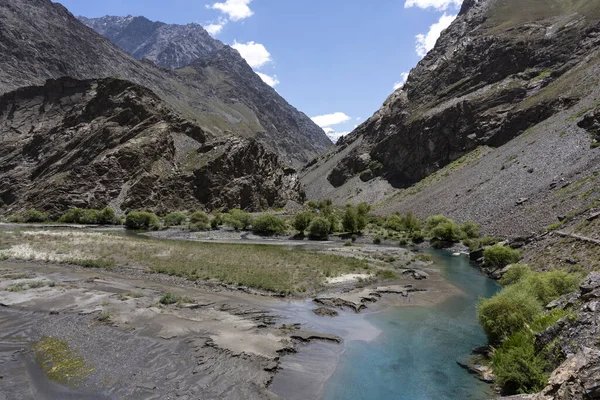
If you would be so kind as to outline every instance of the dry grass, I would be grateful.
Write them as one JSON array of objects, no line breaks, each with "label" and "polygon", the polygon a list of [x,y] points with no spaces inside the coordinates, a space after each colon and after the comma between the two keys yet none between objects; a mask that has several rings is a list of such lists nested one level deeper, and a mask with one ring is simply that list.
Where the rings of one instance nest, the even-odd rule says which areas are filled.
[{"label": "dry grass", "polygon": [[289,248],[283,246],[223,244],[157,240],[88,232],[62,232],[24,231],[0,235],[0,256],[26,260],[71,263],[92,267],[121,266],[143,267],[152,272],[168,274],[194,280],[211,280],[285,294],[311,291],[324,285],[327,277],[335,277],[343,274],[368,272],[371,268],[366,261],[334,255]]}]

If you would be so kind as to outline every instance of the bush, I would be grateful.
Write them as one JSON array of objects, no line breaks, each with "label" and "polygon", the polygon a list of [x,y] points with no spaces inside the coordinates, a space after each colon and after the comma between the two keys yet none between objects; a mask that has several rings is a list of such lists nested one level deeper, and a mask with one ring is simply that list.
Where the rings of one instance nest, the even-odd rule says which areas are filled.
[{"label": "bush", "polygon": [[278,235],[285,234],[287,230],[285,222],[280,218],[274,215],[270,214],[265,214],[255,219],[252,226],[252,231],[256,234],[269,236],[274,235]]},{"label": "bush", "polygon": [[169,227],[172,226],[179,226],[183,225],[186,221],[187,217],[184,213],[180,212],[171,212],[164,217],[164,222],[165,226]]},{"label": "bush", "polygon": [[327,240],[330,229],[330,224],[327,219],[320,217],[316,217],[318,218],[313,219],[310,224],[308,229],[310,238],[316,240]]},{"label": "bush", "polygon": [[79,224],[85,211],[85,210],[79,208],[75,208],[69,210],[64,214],[60,217],[59,222],[66,223],[74,223]]},{"label": "bush", "polygon": [[500,280],[500,284],[503,286],[507,286],[518,282],[527,275],[531,273],[531,270],[529,266],[524,264],[514,264],[504,275]]},{"label": "bush", "polygon": [[531,294],[544,306],[563,295],[577,290],[579,285],[579,277],[566,271],[556,270],[551,272],[537,273],[533,272],[525,275],[522,279],[517,282],[514,286],[520,290]]},{"label": "bush", "polygon": [[489,299],[484,299],[479,302],[477,309],[478,319],[480,324],[483,328],[491,344],[496,345],[500,343],[532,322],[537,315],[541,313],[543,309],[541,304],[535,296],[522,290],[516,286],[509,286],[493,297]]},{"label": "bush", "polygon": [[100,213],[99,222],[100,224],[105,225],[112,225],[118,223],[115,212],[111,207],[105,207]]},{"label": "bush", "polygon": [[244,211],[237,209],[232,209],[229,213],[229,214],[233,220],[237,221],[238,222],[234,224],[241,227],[239,229],[247,230],[252,224],[252,216],[248,213]]},{"label": "bush", "polygon": [[454,221],[444,216],[440,215],[435,215],[427,218],[425,222],[425,231],[430,232],[435,228],[441,224],[454,222]]},{"label": "bush", "polygon": [[222,218],[223,225],[229,226],[235,229],[235,230],[239,230],[243,228],[245,226],[239,220],[234,218],[233,216],[229,214],[225,214]]},{"label": "bush", "polygon": [[410,212],[407,212],[401,219],[401,223],[404,229],[408,232],[413,232],[419,230],[421,226],[421,221],[415,216]]},{"label": "bush", "polygon": [[534,337],[531,333],[524,330],[515,333],[507,340],[494,352],[493,359],[493,366],[496,382],[502,389],[503,393],[508,395],[513,394],[535,393],[541,391],[546,385],[549,374],[545,372],[548,366],[548,362],[536,352]]},{"label": "bush", "polygon": [[329,222],[330,226],[330,230],[329,233],[334,233],[339,231],[339,220],[335,214],[331,213],[326,217]]},{"label": "bush", "polygon": [[459,241],[461,237],[461,232],[460,228],[456,222],[449,220],[448,222],[444,222],[436,226],[430,231],[430,235],[431,239],[435,241],[446,242],[454,243]]},{"label": "bush", "polygon": [[484,252],[484,258],[485,266],[489,268],[496,269],[503,268],[508,265],[517,263],[520,259],[520,253],[519,251],[506,246],[495,245],[490,247],[486,248]]},{"label": "bush", "polygon": [[476,224],[471,221],[466,221],[460,228],[464,235],[463,236],[468,239],[474,239],[479,237],[480,235],[480,227]]},{"label": "bush", "polygon": [[140,230],[141,229],[155,229],[159,228],[160,224],[158,217],[152,213],[146,212],[129,212],[126,217],[125,224],[127,228]]},{"label": "bush", "polygon": [[101,215],[100,211],[93,209],[87,209],[89,210],[85,210],[81,216],[80,221],[81,224],[91,225],[95,225],[100,224]]},{"label": "bush", "polygon": [[415,244],[422,243],[425,239],[423,232],[418,230],[411,233],[410,238]]},{"label": "bush", "polygon": [[28,223],[38,223],[45,222],[49,219],[48,218],[46,214],[40,211],[33,209],[26,211],[23,217],[23,222]]},{"label": "bush", "polygon": [[345,247],[348,247],[352,246],[352,241],[350,240],[346,240],[344,244]]},{"label": "bush", "polygon": [[207,214],[202,211],[196,211],[190,215],[190,223],[192,224],[196,224],[200,223],[203,224],[208,224],[209,222],[209,218]]},{"label": "bush", "polygon": [[223,224],[223,218],[221,214],[216,214],[210,223],[212,229],[214,230],[218,229],[219,226]]},{"label": "bush", "polygon": [[179,300],[179,298],[175,295],[171,293],[167,293],[161,297],[159,301],[161,304],[165,305],[169,305],[177,303]]},{"label": "bush", "polygon": [[384,225],[385,228],[388,229],[399,232],[403,231],[404,227],[402,220],[399,216],[394,214],[394,215],[389,216]]},{"label": "bush", "polygon": [[296,214],[293,220],[293,225],[294,229],[295,229],[302,234],[304,234],[304,233],[309,226],[311,221],[313,217],[313,214],[309,212],[303,212]]},{"label": "bush", "polygon": [[357,217],[357,213],[354,207],[350,205],[348,205],[344,214],[342,218],[342,225],[345,232],[353,233],[358,232]]},{"label": "bush", "polygon": [[373,243],[377,245],[380,245],[382,241],[380,237],[378,236],[373,239]]}]

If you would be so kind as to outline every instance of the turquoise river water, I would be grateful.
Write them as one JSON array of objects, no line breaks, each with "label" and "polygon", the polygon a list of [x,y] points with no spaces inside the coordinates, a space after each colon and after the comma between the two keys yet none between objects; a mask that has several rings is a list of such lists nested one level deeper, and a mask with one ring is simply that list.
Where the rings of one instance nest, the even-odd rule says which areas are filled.
[{"label": "turquoise river water", "polygon": [[434,253],[435,261],[440,268],[444,277],[463,291],[465,295],[455,296],[440,304],[430,307],[400,307],[367,316],[366,320],[382,331],[375,341],[353,341],[348,343],[346,351],[341,357],[339,366],[325,388],[324,400],[359,399],[404,399],[408,400],[429,399],[479,399],[488,398],[490,388],[476,379],[455,362],[468,356],[473,346],[485,344],[486,338],[476,319],[476,303],[479,298],[492,296],[498,289],[497,284],[482,274],[470,264],[467,257],[452,257],[445,253]]},{"label": "turquoise river water", "polygon": [[[294,320],[316,330],[339,334],[344,340],[344,346],[315,343],[302,350],[296,355],[284,358],[282,370],[274,380],[273,390],[288,399],[356,400],[487,399],[495,397],[490,386],[478,380],[457,364],[457,360],[465,360],[471,353],[472,347],[486,344],[486,337],[476,319],[476,305],[479,298],[492,296],[499,289],[497,284],[482,274],[465,256],[453,257],[448,252],[432,252],[435,264],[445,279],[460,289],[462,293],[435,305],[410,307],[393,307],[377,313],[365,314],[344,313],[339,317],[331,319],[315,318],[309,310],[315,307],[310,304],[287,305],[287,310]],[[316,386],[316,381],[326,381]]]}]

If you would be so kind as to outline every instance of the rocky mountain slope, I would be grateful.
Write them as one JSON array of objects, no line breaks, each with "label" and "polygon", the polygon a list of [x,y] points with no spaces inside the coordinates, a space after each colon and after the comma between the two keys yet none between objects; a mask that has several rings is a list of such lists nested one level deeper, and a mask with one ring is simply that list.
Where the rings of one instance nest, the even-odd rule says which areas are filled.
[{"label": "rocky mountain slope", "polygon": [[79,15],[79,20],[102,35],[139,60],[147,59],[161,66],[174,69],[182,68],[199,59],[205,59],[218,50],[222,49],[225,45],[221,42],[211,37],[202,26],[194,23],[185,25],[168,24],[161,22],[153,22],[144,17],[128,17],[108,16],[100,18],[87,18]]},{"label": "rocky mountain slope", "polygon": [[[137,61],[75,18],[62,6],[49,0],[0,0],[0,18],[2,25],[0,32],[0,94],[25,86],[43,84],[46,79],[68,76],[80,79],[115,77],[129,80],[152,90],[185,118],[195,121],[207,132],[217,136],[256,137],[270,150],[277,152],[286,163],[297,167],[322,151],[331,144],[325,133],[306,116],[291,106],[257,76],[238,53],[227,46],[223,47],[210,38],[191,49],[185,41],[186,57],[211,52],[212,57],[202,58],[204,69],[185,68],[180,70],[163,69],[148,61]],[[183,56],[179,48],[166,40],[178,40],[187,28],[183,27],[181,33],[164,36],[159,26],[156,43],[164,43],[163,47],[153,47],[147,55],[155,54],[156,60],[180,60]],[[202,32],[196,27],[191,27],[197,36]],[[217,69],[216,65],[227,65],[227,69]]]},{"label": "rocky mountain slope", "polygon": [[410,210],[421,216],[443,213],[463,221],[469,219],[482,223],[486,232],[515,236],[532,233],[573,209],[590,206],[592,198],[582,196],[581,187],[565,199],[561,190],[569,184],[584,181],[599,170],[598,130],[600,49],[600,2],[580,1],[535,0],[524,3],[516,0],[466,0],[458,17],[442,35],[433,50],[412,70],[405,86],[391,95],[379,111],[326,154],[303,171],[303,180],[309,198],[333,197],[337,203],[366,201],[379,204],[379,213]]},{"label": "rocky mountain slope", "polygon": [[57,216],[70,207],[101,208],[109,204],[118,210],[145,209],[161,212],[202,208],[235,207],[254,209],[283,206],[286,201],[303,201],[295,171],[284,167],[276,155],[264,148],[256,139],[216,138],[196,125],[183,119],[150,90],[130,82],[117,79],[81,80],[63,78],[49,81],[43,86],[26,87],[0,96],[0,203],[9,205],[8,212],[25,208],[36,208]]}]

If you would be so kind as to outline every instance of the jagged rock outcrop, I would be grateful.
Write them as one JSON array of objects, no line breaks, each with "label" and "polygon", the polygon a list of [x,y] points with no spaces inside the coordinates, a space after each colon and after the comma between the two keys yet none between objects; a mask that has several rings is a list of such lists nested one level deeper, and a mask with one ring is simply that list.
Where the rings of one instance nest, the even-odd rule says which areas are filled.
[{"label": "jagged rock outcrop", "polygon": [[221,49],[225,46],[222,42],[212,38],[204,28],[198,24],[193,23],[185,25],[168,24],[161,22],[151,21],[144,17],[128,17],[108,16],[100,18],[87,18],[79,15],[79,20],[102,35],[139,60],[147,59],[161,66],[176,69],[185,67],[194,61],[208,57],[214,52]]},{"label": "jagged rock outcrop", "polygon": [[[128,36],[119,43],[132,47],[138,46],[143,54],[165,65],[177,65],[200,54],[205,61],[227,55],[227,64],[237,67],[237,72],[215,68],[217,61],[204,71],[187,68],[176,70],[162,68],[149,61],[138,61],[79,21],[62,6],[49,0],[0,0],[0,94],[25,86],[42,85],[47,79],[67,76],[79,79],[114,77],[128,80],[149,88],[185,118],[196,122],[205,131],[217,136],[255,137],[290,165],[298,167],[332,144],[323,131],[306,116],[287,103],[277,92],[262,81],[252,70],[238,53],[211,38],[198,26],[178,27],[158,26],[150,39],[145,35],[159,25],[139,18]],[[190,40],[180,40],[190,30]],[[131,41],[137,37],[139,42]]]},{"label": "jagged rock outcrop", "polygon": [[[405,85],[388,97],[381,109],[312,165],[303,169],[302,178],[308,197],[318,199],[330,197],[339,204],[364,201],[381,203],[376,212],[383,214],[409,210],[421,217],[443,213],[461,221],[474,220],[483,225],[486,232],[510,236],[529,234],[548,224],[553,211],[548,207],[555,203],[548,188],[553,183],[583,178],[580,174],[593,173],[598,161],[597,148],[597,128],[593,114],[598,108],[598,73],[600,66],[600,3],[580,0],[565,2],[550,0],[521,1],[513,0],[466,1],[458,17],[442,34],[435,47],[411,72]],[[583,206],[574,198],[556,205],[556,209],[570,209]],[[381,164],[380,178],[370,170],[371,163]],[[372,160],[368,165],[361,161],[366,155]],[[517,204],[522,197],[530,200],[525,204]]]},{"label": "jagged rock outcrop", "polygon": [[26,87],[0,96],[0,203],[8,205],[7,212],[36,207],[57,216],[70,207],[99,208],[110,205],[119,210],[146,209],[158,212],[199,208],[236,207],[254,210],[282,206],[288,201],[303,201],[296,172],[282,165],[277,155],[267,150],[255,139],[217,138],[177,114],[150,90],[130,82],[118,79],[80,80],[63,78],[49,81],[43,86]]}]

